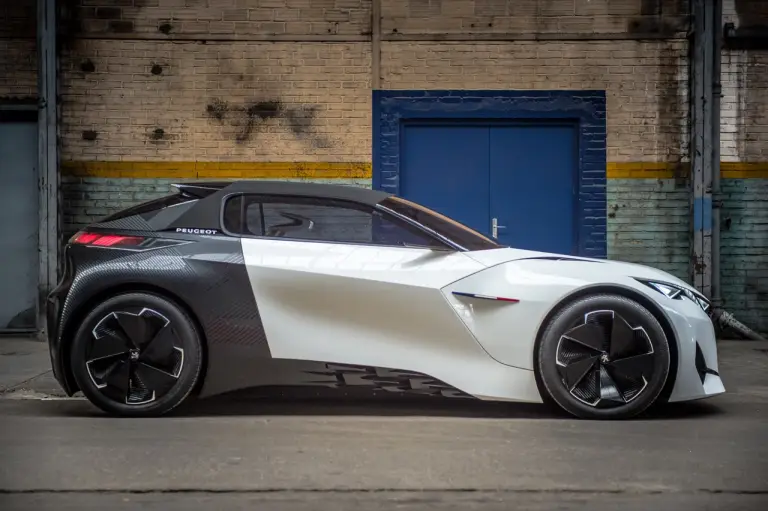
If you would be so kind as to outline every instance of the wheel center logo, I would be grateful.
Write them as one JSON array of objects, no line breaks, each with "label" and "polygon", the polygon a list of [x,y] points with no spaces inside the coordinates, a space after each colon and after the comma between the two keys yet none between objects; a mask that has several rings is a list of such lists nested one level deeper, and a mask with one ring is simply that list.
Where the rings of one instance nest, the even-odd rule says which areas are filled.
[{"label": "wheel center logo", "polygon": [[129,356],[131,361],[137,361],[139,358],[139,351],[136,349],[132,349],[131,351],[130,349]]},{"label": "wheel center logo", "polygon": [[610,361],[609,356],[607,353],[603,353],[600,358],[601,363],[606,364]]}]

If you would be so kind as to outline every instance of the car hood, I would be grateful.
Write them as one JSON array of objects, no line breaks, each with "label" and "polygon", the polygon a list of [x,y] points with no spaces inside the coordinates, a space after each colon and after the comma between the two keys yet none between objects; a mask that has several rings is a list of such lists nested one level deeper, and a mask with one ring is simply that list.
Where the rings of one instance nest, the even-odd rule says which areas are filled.
[{"label": "car hood", "polygon": [[635,277],[643,279],[655,280],[677,285],[698,293],[692,286],[677,277],[657,268],[639,264],[605,259],[598,259],[543,252],[525,250],[510,248],[467,252],[467,255],[481,264],[489,267],[508,262],[514,261],[531,260],[551,261],[555,263],[559,261],[580,261],[603,265],[600,271],[606,275]]}]

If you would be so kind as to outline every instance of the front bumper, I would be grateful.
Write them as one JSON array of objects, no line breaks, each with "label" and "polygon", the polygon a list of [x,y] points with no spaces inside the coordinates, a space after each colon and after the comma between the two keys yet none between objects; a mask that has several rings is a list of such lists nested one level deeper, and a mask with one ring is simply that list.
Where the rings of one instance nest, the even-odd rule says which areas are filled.
[{"label": "front bumper", "polygon": [[678,340],[679,347],[678,370],[674,387],[669,399],[670,402],[677,402],[701,399],[711,397],[725,392],[725,388],[718,370],[718,357],[715,331],[711,318],[696,304],[688,300],[676,300],[673,307],[668,307],[666,311],[674,327]]}]

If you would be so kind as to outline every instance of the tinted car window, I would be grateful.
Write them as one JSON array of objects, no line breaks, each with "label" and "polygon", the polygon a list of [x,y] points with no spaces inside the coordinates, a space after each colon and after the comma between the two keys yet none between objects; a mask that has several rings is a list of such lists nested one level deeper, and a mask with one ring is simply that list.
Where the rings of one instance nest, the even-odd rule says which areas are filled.
[{"label": "tinted car window", "polygon": [[242,234],[242,210],[243,200],[242,196],[238,195],[227,199],[224,206],[222,222],[224,229],[233,233]]},{"label": "tinted car window", "polygon": [[224,216],[226,227],[229,231],[249,235],[305,240],[402,246],[431,246],[445,248],[443,244],[404,222],[371,207],[346,201],[298,197],[273,197],[243,196],[244,208],[238,198],[230,199],[225,206]]},{"label": "tinted car window", "polygon": [[398,197],[390,197],[378,203],[383,207],[409,218],[426,227],[468,250],[481,250],[501,248],[502,246],[491,239],[472,229],[454,220],[428,208]]},{"label": "tinted car window", "polygon": [[341,206],[337,204],[321,204],[307,201],[267,202],[262,204],[264,215],[264,235],[270,237],[281,237],[310,240],[342,242],[371,243],[372,239],[372,213],[355,208]]}]

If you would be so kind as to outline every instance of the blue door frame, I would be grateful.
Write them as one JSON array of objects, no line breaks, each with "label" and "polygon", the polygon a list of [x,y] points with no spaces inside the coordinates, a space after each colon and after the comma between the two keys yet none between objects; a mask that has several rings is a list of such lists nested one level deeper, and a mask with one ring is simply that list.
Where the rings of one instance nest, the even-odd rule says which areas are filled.
[{"label": "blue door frame", "polygon": [[411,121],[442,122],[451,121],[517,122],[529,120],[542,120],[575,123],[578,127],[578,163],[576,213],[577,254],[586,257],[607,258],[606,155],[606,112],[604,91],[492,91],[440,90],[430,91],[374,90],[373,95],[372,150],[373,188],[399,194],[401,143],[402,124]]}]

